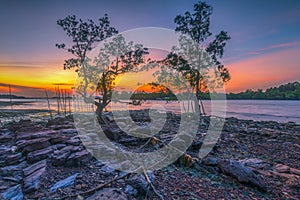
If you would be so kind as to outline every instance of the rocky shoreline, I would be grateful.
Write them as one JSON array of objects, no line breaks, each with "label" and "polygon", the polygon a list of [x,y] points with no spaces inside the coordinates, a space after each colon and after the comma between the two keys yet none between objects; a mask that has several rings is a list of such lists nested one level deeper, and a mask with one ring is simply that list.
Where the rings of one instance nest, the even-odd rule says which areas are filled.
[{"label": "rocky shoreline", "polygon": [[[34,122],[30,120],[24,120],[2,124],[0,131],[0,188],[1,198],[6,199],[114,199],[157,199],[287,199],[300,199],[300,125],[293,123],[261,122],[231,118],[226,119],[225,125],[217,143],[207,157],[199,160],[197,153],[202,144],[209,122],[209,117],[204,117],[195,137],[191,145],[182,157],[172,164],[159,170],[148,172],[144,174],[125,173],[114,169],[95,159],[83,145],[75,127],[72,116],[56,118],[47,122]],[[150,141],[126,136],[114,123],[109,114],[105,116],[108,122],[103,128],[107,136],[118,145],[122,145],[124,149],[139,152],[155,151],[172,137],[172,133],[177,130],[180,117],[169,112],[167,126]],[[144,111],[132,111],[133,120],[140,124],[149,121]]]}]

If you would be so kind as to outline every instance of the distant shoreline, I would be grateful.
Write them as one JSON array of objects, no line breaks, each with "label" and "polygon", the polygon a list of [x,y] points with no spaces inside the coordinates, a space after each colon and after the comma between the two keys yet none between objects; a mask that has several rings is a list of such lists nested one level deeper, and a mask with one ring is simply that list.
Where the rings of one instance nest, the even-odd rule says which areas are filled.
[{"label": "distant shoreline", "polygon": [[10,106],[13,105],[11,106],[17,105],[21,105],[29,103],[32,103],[34,101],[17,101],[19,102],[14,101],[10,102],[6,102],[0,101],[0,107]]},{"label": "distant shoreline", "polygon": [[[33,120],[36,118],[33,116],[28,116],[31,114],[39,114],[45,113],[43,114],[49,113],[49,110],[43,109],[21,109],[13,110],[13,111],[10,109],[1,109],[0,107],[0,118],[20,117],[23,118],[23,117],[28,118]],[[300,123],[299,122],[291,121],[285,121],[287,122],[272,120],[268,120],[256,119],[258,120],[250,119],[249,117],[249,119],[238,117],[227,116],[223,119],[228,120],[233,120],[231,119],[242,121],[246,121],[250,122],[251,121],[255,123],[269,123],[288,124],[293,124],[300,125]],[[60,115],[56,115],[57,111],[53,110],[50,110],[51,113],[58,117]],[[41,121],[49,120],[50,118],[50,116],[44,116],[43,120]],[[140,110],[132,110],[133,112],[145,110],[146,109],[142,109]],[[73,111],[72,114],[70,115],[73,115]],[[110,113],[112,112],[107,112]],[[68,115],[70,114],[69,112]]]}]

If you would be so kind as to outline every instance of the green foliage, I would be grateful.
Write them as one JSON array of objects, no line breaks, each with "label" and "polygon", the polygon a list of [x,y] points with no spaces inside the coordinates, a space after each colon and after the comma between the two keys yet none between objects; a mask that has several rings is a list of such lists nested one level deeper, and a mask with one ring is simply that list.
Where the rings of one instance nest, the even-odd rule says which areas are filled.
[{"label": "green foliage", "polygon": [[227,94],[227,99],[261,99],[280,100],[300,100],[300,83],[298,82],[294,82],[292,83],[288,83],[284,85],[280,85],[279,87],[274,87],[268,88],[264,93],[261,88],[256,91],[250,90],[252,89],[247,89],[246,91],[234,94],[235,93],[231,93]]}]

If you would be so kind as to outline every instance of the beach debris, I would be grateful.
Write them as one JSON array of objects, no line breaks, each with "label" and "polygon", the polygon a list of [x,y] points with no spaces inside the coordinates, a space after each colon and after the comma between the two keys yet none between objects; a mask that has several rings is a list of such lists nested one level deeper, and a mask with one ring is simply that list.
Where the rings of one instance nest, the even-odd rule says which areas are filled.
[{"label": "beach debris", "polygon": [[184,153],[186,154],[184,154],[180,157],[178,161],[179,161],[179,163],[181,166],[190,167],[192,166],[194,162],[192,157],[188,154]]},{"label": "beach debris", "polygon": [[268,190],[265,184],[262,179],[258,176],[249,168],[240,162],[231,160],[220,160],[218,163],[218,165],[221,171],[226,174],[235,178],[241,183],[244,183],[249,184],[255,186],[264,191]]},{"label": "beach debris", "polygon": [[272,170],[272,168],[271,164],[267,162],[264,160],[259,159],[255,158],[251,158],[247,159],[239,160],[239,162],[240,162],[246,166],[252,168],[256,169],[257,170]]},{"label": "beach debris", "polygon": [[277,164],[274,169],[278,172],[281,173],[289,173],[290,171],[290,167],[287,166],[282,164]]},{"label": "beach debris", "polygon": [[129,185],[138,191],[138,195],[144,196],[147,193],[149,184],[148,183],[145,178],[142,174],[134,174],[134,175],[127,179],[126,181],[127,185]]},{"label": "beach debris", "polygon": [[203,159],[202,158],[201,164],[203,164],[207,166],[217,166],[218,165],[218,161],[217,158],[213,157],[207,157]]},{"label": "beach debris", "polygon": [[59,188],[64,188],[70,186],[74,184],[75,180],[77,177],[79,173],[75,173],[74,175],[70,176],[67,178],[60,181],[59,181],[52,186],[49,190],[51,192],[52,192]]},{"label": "beach debris", "polygon": [[149,171],[144,174],[135,174],[131,176],[131,177],[126,180],[127,185],[131,186],[132,187],[138,191],[138,195],[144,196],[148,192],[150,185],[155,179],[155,175],[150,171]]},{"label": "beach debris", "polygon": [[21,185],[17,185],[15,186],[14,186],[8,189],[1,194],[2,198],[6,200],[23,200],[23,194]]},{"label": "beach debris", "polygon": [[39,187],[40,180],[42,175],[45,173],[47,164],[46,161],[47,160],[42,160],[24,169],[23,168],[24,178],[24,190],[26,193],[30,193],[38,189]]},{"label": "beach debris", "polygon": [[134,197],[137,197],[138,195],[138,191],[130,185],[126,185],[124,190],[126,194],[128,194]]}]

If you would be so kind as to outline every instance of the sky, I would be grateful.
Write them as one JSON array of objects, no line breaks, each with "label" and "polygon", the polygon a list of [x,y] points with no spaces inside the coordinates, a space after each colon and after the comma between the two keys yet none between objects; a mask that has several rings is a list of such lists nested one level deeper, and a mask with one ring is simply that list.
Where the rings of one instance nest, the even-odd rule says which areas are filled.
[{"label": "sky", "polygon": [[[70,58],[71,55],[55,47],[55,43],[62,43],[70,41],[60,27],[56,24],[57,20],[73,14],[79,18],[96,20],[107,13],[112,25],[121,32],[135,28],[150,27],[159,27],[175,30],[174,19],[176,15],[192,10],[195,0],[157,0],[145,1],[131,0],[123,1],[119,0],[71,1],[47,0],[43,1],[37,0],[20,1],[12,0],[0,0],[0,94],[8,91],[8,84],[12,85],[12,92],[17,95],[30,96],[44,96],[44,89],[54,89],[56,84],[62,84],[64,88],[71,88],[74,83],[76,76],[76,72],[63,70],[64,59]],[[207,3],[213,6],[213,13],[211,19],[211,32],[215,35],[224,29],[233,38],[228,42],[222,61],[229,70],[232,78],[225,86],[227,92],[239,92],[249,88],[254,89],[271,87],[294,81],[300,81],[300,1],[294,0],[208,0]]]}]

